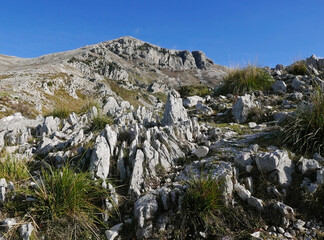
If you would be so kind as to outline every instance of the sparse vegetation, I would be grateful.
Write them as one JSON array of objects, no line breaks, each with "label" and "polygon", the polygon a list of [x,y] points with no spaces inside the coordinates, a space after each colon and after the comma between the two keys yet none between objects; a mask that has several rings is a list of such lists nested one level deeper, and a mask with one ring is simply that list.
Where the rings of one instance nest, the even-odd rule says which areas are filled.
[{"label": "sparse vegetation", "polygon": [[315,152],[324,153],[324,141],[323,143],[324,135],[324,92],[319,88],[314,91],[309,100],[309,104],[300,106],[295,115],[291,116],[285,122],[283,126],[282,142],[294,150],[299,153],[311,152]]},{"label": "sparse vegetation", "polygon": [[288,71],[290,74],[299,75],[307,75],[308,73],[307,66],[306,68],[305,61],[297,61],[291,65],[288,70]]},{"label": "sparse vegetation", "polygon": [[194,85],[192,86],[182,86],[180,89],[180,94],[182,98],[190,96],[194,96],[195,95],[203,97],[207,95],[211,95],[212,94],[212,90],[207,86],[203,85]]},{"label": "sparse vegetation", "polygon": [[254,65],[249,65],[244,68],[238,68],[231,70],[228,74],[224,79],[224,83],[223,84],[218,91],[219,94],[228,94],[228,93],[241,95],[247,93],[251,92],[255,90],[266,90],[270,88],[274,81],[272,77],[262,69]]}]

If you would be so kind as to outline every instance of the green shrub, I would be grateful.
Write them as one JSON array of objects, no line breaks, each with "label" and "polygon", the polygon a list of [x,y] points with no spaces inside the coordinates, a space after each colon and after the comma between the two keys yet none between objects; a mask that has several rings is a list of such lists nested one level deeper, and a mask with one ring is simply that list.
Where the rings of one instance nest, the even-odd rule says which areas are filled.
[{"label": "green shrub", "polygon": [[217,218],[218,212],[224,208],[224,205],[220,182],[215,181],[215,180],[209,177],[206,178],[202,177],[200,178],[195,178],[187,182],[187,187],[186,192],[182,200],[181,208],[182,220],[182,232],[185,233],[194,231],[196,233],[208,229],[213,231],[217,229],[218,216]]},{"label": "green shrub", "polygon": [[248,93],[254,90],[266,90],[270,88],[274,81],[272,77],[262,69],[254,65],[249,65],[244,68],[238,68],[231,70],[228,74],[224,79],[224,83],[223,84],[218,91],[220,95],[221,94],[228,94],[228,93],[241,95],[242,94]]},{"label": "green shrub", "polygon": [[26,164],[24,160],[15,159],[15,158],[8,155],[8,156],[2,158],[0,162],[0,178],[5,178],[7,182],[8,181],[11,181],[15,183],[20,183],[30,178],[30,175]]},{"label": "green shrub", "polygon": [[112,123],[113,125],[113,121],[112,117],[107,116],[103,115],[99,115],[95,117],[94,117],[92,121],[91,130],[93,131],[100,130],[104,129],[107,124],[111,125]]},{"label": "green shrub", "polygon": [[65,119],[68,118],[71,112],[71,111],[64,107],[56,107],[52,110],[54,111],[48,112],[46,115],[45,113],[45,117],[50,116],[57,117],[61,119]]},{"label": "green shrub", "polygon": [[201,85],[195,85],[191,86],[182,86],[180,89],[180,94],[182,98],[186,98],[185,97],[197,95],[198,96],[203,97],[207,95],[211,95],[212,93],[211,89],[209,87]]},{"label": "green shrub", "polygon": [[324,92],[318,88],[310,97],[309,105],[299,107],[295,115],[291,116],[283,123],[283,127],[282,142],[294,150],[299,153],[303,153],[307,152],[311,153],[316,152],[323,153],[324,151]]},{"label": "green shrub", "polygon": [[291,65],[288,70],[288,71],[290,74],[299,75],[307,75],[308,71],[306,66],[304,62],[305,61],[297,61]]}]

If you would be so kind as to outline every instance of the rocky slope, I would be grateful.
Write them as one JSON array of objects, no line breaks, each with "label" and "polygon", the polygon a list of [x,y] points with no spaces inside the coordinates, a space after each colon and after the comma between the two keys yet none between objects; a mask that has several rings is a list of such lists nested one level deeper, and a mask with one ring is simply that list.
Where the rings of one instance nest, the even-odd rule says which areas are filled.
[{"label": "rocky slope", "polygon": [[[22,188],[37,188],[42,177],[41,166],[50,166],[59,169],[68,162],[74,166],[77,172],[89,171],[94,180],[110,191],[110,195],[102,205],[104,211],[100,219],[105,225],[99,228],[94,238],[107,239],[213,239],[323,239],[323,198],[324,170],[322,153],[308,154],[297,154],[283,147],[277,137],[280,131],[280,122],[295,112],[317,86],[323,86],[324,60],[312,56],[305,61],[308,73],[304,75],[290,74],[292,66],[277,65],[274,69],[263,69],[269,72],[275,81],[270,90],[253,92],[242,96],[225,95],[181,96],[176,90],[179,84],[190,84],[184,79],[213,86],[217,85],[226,68],[215,65],[200,52],[193,52],[168,50],[127,37],[63,53],[52,54],[35,59],[23,59],[1,56],[1,96],[3,107],[10,114],[9,110],[17,112],[0,120],[0,136],[1,160],[6,161],[5,156],[14,156],[21,161],[26,158],[33,169],[29,171],[33,178],[26,179],[23,185],[1,175],[0,184],[0,195],[3,239],[13,237],[9,233],[20,230],[16,237],[23,239],[47,237],[45,224],[38,222],[37,216],[7,212],[8,204],[17,200],[22,202],[37,201],[33,196],[20,194]],[[188,193],[188,182],[206,177],[222,183],[221,194],[224,204],[215,224],[220,228],[215,233],[199,225],[196,229],[184,228],[187,232],[181,232],[184,223],[183,200]],[[36,110],[50,109],[52,103],[79,104],[90,95],[95,95],[98,102],[77,113],[71,112],[67,117],[41,116],[30,118],[18,112],[22,100],[36,106]],[[111,122],[98,128],[93,128],[99,116],[108,116]],[[165,104],[156,100],[156,92],[169,93]],[[110,215],[116,205],[119,210],[116,218]],[[135,92],[136,98],[128,98]]]},{"label": "rocky slope", "polygon": [[[139,105],[154,106],[156,102],[156,96],[150,94],[160,92],[165,95],[170,87],[177,87],[188,85],[206,84],[212,87],[217,84],[226,71],[226,67],[216,65],[200,51],[189,52],[165,49],[130,37],[124,37],[118,39],[80,48],[75,50],[47,55],[32,59],[25,59],[0,55],[0,86],[1,90],[0,111],[4,117],[18,109],[28,116],[35,116],[39,113],[45,113],[53,109],[55,105],[66,105],[76,111],[73,107],[79,99],[83,100],[90,97],[104,98],[110,95],[117,96],[126,100],[137,98]],[[135,91],[131,95],[123,93],[123,89]]]}]

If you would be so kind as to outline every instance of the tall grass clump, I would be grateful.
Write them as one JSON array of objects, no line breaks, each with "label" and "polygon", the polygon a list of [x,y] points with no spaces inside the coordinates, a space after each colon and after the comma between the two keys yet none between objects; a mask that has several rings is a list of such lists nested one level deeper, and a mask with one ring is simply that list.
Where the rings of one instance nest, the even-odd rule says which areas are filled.
[{"label": "tall grass clump", "polygon": [[288,69],[288,71],[290,74],[299,75],[307,75],[308,71],[306,65],[304,61],[298,61],[294,62]]},{"label": "tall grass clump", "polygon": [[324,92],[319,88],[317,88],[310,97],[309,102],[307,105],[300,106],[295,115],[288,118],[284,123],[283,127],[282,142],[294,150],[299,153],[306,153],[304,152],[312,153],[317,152],[323,155],[324,151]]},{"label": "tall grass clump", "polygon": [[96,235],[97,225],[101,223],[100,218],[103,211],[101,207],[105,199],[109,198],[109,192],[91,178],[90,172],[84,172],[76,173],[70,166],[65,166],[60,169],[53,169],[43,170],[43,174],[37,182],[37,187],[30,193],[35,199],[33,206],[28,211],[38,218],[40,222],[74,222],[74,228],[77,228],[90,231],[94,235]]},{"label": "tall grass clump", "polygon": [[209,177],[202,177],[196,178],[190,180],[186,183],[187,187],[186,192],[182,200],[181,208],[182,220],[181,226],[183,234],[186,234],[188,232],[194,232],[196,233],[200,231],[209,230],[213,231],[217,230],[218,214],[224,207],[223,198],[221,188],[221,184],[215,180]]},{"label": "tall grass clump", "polygon": [[241,95],[242,94],[248,93],[255,90],[266,90],[270,88],[274,81],[272,77],[262,69],[254,65],[249,65],[244,68],[237,68],[232,70],[225,76],[223,85],[219,88],[219,93],[224,94],[228,94],[228,93]]}]

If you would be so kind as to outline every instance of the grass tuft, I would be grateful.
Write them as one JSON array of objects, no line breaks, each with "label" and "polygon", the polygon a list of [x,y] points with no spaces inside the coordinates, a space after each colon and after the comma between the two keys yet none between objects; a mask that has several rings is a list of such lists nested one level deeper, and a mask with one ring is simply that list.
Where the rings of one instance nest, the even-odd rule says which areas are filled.
[{"label": "grass tuft", "polygon": [[103,115],[97,115],[99,116],[94,117],[92,121],[91,130],[93,131],[100,130],[104,129],[107,124],[112,125],[113,123],[114,122],[112,117]]},{"label": "grass tuft", "polygon": [[205,178],[203,177],[191,179],[186,183],[188,188],[187,187],[185,195],[182,200],[181,211],[183,217],[182,224],[183,229],[181,231],[185,233],[193,231],[195,232],[204,231],[204,229],[208,229],[213,231],[216,230],[215,223],[217,224],[218,220],[217,213],[224,208],[224,205],[220,182],[218,182],[213,179],[209,177]]},{"label": "grass tuft", "polygon": [[255,90],[266,90],[270,88],[274,81],[272,77],[262,69],[254,65],[249,65],[244,68],[238,68],[231,70],[228,74],[224,79],[223,87],[222,85],[219,90],[218,90],[220,94],[228,94],[228,93],[241,95],[242,94],[248,93]]},{"label": "grass tuft", "polygon": [[296,114],[290,117],[283,123],[283,127],[282,142],[295,151],[299,153],[306,153],[304,152],[312,153],[317,152],[321,154],[324,152],[324,92],[319,88],[313,92],[314,93],[310,96],[309,105],[299,107]]},{"label": "grass tuft", "polygon": [[36,200],[28,211],[33,215],[39,217],[41,222],[63,221],[63,219],[67,219],[74,223],[78,227],[91,232],[95,235],[97,229],[96,224],[101,223],[100,218],[103,211],[101,208],[105,199],[109,199],[109,192],[105,189],[97,182],[92,179],[90,173],[84,172],[76,173],[73,169],[68,166],[64,166],[63,168],[54,170],[56,169],[43,170],[43,174],[37,183],[37,187],[31,194]]}]

